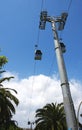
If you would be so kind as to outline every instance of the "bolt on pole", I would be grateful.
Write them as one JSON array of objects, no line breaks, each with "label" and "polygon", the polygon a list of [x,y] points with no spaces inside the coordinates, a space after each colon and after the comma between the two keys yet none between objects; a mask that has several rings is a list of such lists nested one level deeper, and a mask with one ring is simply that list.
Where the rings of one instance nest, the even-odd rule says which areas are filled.
[{"label": "bolt on pole", "polygon": [[56,25],[54,21],[51,21],[53,34],[54,36],[54,41],[55,49],[57,60],[58,67],[61,81],[61,85],[63,97],[64,106],[66,117],[67,124],[68,130],[75,130],[79,129],[77,127],[76,117],[73,103],[71,95],[68,81],[67,74],[66,70],[63,56],[61,48],[58,37],[58,34],[56,30]]}]

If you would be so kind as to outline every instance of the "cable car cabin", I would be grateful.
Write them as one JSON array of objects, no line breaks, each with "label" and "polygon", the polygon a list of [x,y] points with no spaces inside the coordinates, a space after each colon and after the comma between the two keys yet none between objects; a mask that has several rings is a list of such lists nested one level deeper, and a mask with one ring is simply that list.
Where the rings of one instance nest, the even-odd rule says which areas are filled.
[{"label": "cable car cabin", "polygon": [[62,53],[65,53],[66,51],[66,45],[65,47],[64,43],[60,42],[61,50],[62,48]]},{"label": "cable car cabin", "polygon": [[35,53],[35,60],[41,60],[42,58],[42,54],[41,50],[36,50]]}]

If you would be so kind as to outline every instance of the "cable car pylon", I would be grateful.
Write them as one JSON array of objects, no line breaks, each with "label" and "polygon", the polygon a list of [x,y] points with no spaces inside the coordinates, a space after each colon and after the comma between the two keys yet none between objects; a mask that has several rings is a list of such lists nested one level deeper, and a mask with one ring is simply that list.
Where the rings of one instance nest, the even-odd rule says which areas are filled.
[{"label": "cable car pylon", "polygon": [[61,16],[55,17],[51,17],[47,15],[47,12],[43,11],[42,11],[40,15],[40,24],[39,28],[43,30],[44,29],[45,29],[46,22],[50,22],[52,26],[52,28],[54,39],[54,43],[56,55],[58,67],[60,76],[61,84],[62,91],[63,97],[64,106],[66,117],[67,124],[68,130],[75,130],[79,129],[77,127],[77,123],[76,118],[75,111],[72,99],[70,90],[68,80],[66,69],[63,56],[63,52],[65,52],[65,46],[64,44],[59,42],[58,34],[57,29],[60,31],[64,29],[65,24],[68,14],[67,12],[62,13]]}]

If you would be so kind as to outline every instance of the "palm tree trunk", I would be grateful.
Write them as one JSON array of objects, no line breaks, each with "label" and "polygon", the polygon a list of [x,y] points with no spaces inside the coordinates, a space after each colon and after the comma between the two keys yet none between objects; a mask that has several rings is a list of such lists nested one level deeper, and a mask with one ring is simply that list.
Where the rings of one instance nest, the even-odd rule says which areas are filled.
[{"label": "palm tree trunk", "polygon": [[52,130],[54,130],[54,125],[52,123]]}]

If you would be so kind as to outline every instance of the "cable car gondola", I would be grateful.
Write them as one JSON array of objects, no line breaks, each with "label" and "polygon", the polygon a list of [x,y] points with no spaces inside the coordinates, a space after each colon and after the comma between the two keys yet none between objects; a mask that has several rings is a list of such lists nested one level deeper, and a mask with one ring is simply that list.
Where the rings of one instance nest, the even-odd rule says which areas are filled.
[{"label": "cable car gondola", "polygon": [[66,51],[66,47],[63,42],[60,42],[61,50],[62,48],[62,53],[65,53]]},{"label": "cable car gondola", "polygon": [[42,54],[41,50],[35,50],[35,60],[41,60],[42,58]]}]

